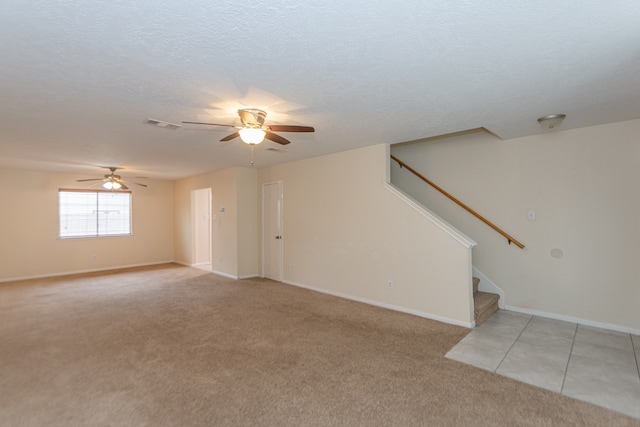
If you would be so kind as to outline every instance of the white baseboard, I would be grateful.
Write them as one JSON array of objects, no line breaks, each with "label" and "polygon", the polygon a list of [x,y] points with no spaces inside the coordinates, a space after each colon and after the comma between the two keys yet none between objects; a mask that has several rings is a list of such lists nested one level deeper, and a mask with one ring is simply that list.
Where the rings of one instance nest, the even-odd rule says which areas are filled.
[{"label": "white baseboard", "polygon": [[189,266],[190,268],[191,264],[184,262],[175,260],[171,262],[175,263],[185,266]]},{"label": "white baseboard", "polygon": [[232,275],[228,273],[222,272],[215,270],[211,270],[212,273],[218,275],[228,278],[236,280],[240,279],[237,277],[239,276]]},{"label": "white baseboard", "polygon": [[563,315],[535,310],[506,305],[505,310],[542,317],[579,324],[587,326],[610,330],[625,333],[636,335],[640,335],[640,329],[636,329],[623,326],[600,322]]},{"label": "white baseboard", "polygon": [[475,327],[475,321],[465,322],[449,318],[402,307],[358,297],[338,292],[330,291],[325,289],[313,287],[290,281],[282,281],[282,283],[338,297],[388,309],[413,315],[420,317],[468,328],[472,328]]},{"label": "white baseboard", "polygon": [[[237,276],[227,273],[216,270],[210,269],[201,269],[201,270],[210,272],[214,274],[222,276],[230,279],[237,280],[249,279],[254,278],[261,277],[260,275],[256,274],[245,275],[241,276]],[[176,263],[187,266],[195,268],[199,268],[203,265],[210,265],[209,263],[205,263],[191,264],[176,261]]]},{"label": "white baseboard", "polygon": [[180,262],[169,260],[167,261],[163,261],[147,263],[125,265],[105,267],[93,269],[74,270],[72,271],[62,272],[29,276],[17,277],[6,279],[0,279],[0,283],[6,282],[37,279],[64,276],[96,272],[115,270],[130,268],[141,267],[164,264],[174,263],[186,265]]}]

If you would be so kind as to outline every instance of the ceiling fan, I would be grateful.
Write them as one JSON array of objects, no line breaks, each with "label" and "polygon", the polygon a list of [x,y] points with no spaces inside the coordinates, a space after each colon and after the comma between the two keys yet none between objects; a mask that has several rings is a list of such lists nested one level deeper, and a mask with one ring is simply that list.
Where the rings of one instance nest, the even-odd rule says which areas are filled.
[{"label": "ceiling fan", "polygon": [[232,127],[239,130],[221,139],[220,141],[229,141],[238,137],[244,142],[253,146],[261,143],[265,138],[282,145],[290,144],[290,141],[273,132],[314,132],[315,128],[308,126],[282,125],[264,125],[267,113],[265,111],[257,109],[241,109],[237,111],[242,125],[237,126],[226,124],[186,121],[181,123],[204,125]]},{"label": "ceiling fan", "polygon": [[135,184],[144,187],[148,185],[140,183],[131,181],[123,180],[120,175],[116,175],[115,172],[118,168],[116,167],[103,167],[110,170],[110,174],[105,174],[103,178],[87,179],[81,179],[76,181],[78,182],[99,181],[103,181],[102,186],[104,189],[111,190],[128,190],[128,188],[125,184],[125,182]]}]

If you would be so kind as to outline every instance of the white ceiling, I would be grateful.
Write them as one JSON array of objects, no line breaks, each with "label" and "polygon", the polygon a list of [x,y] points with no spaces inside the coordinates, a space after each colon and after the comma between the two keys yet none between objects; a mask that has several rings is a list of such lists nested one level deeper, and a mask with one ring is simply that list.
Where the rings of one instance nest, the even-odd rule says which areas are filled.
[{"label": "white ceiling", "polygon": [[383,1],[207,0],[107,0],[1,0],[0,9],[0,167],[99,173],[98,165],[125,166],[124,174],[173,179],[232,166],[249,166],[250,149],[238,139],[224,144],[218,140],[231,132],[229,128],[186,126],[174,131],[144,124],[147,117],[175,123],[188,120],[234,123],[238,107],[262,108],[268,112],[267,123],[315,126],[314,134],[282,133],[293,142],[280,153],[264,150],[278,145],[268,141],[256,148],[256,168],[372,144],[404,142],[483,126],[504,139],[541,133],[535,118],[552,113],[567,113],[564,129],[640,118],[640,0],[559,0],[517,1],[387,0]]}]

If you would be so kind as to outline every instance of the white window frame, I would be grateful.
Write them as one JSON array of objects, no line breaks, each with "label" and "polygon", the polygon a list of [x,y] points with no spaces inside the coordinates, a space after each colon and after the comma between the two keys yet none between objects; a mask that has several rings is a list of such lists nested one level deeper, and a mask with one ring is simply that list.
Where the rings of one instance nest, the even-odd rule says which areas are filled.
[{"label": "white window frame", "polygon": [[[70,189],[60,188],[58,191],[58,220],[59,224],[58,231],[58,239],[90,238],[117,237],[128,236],[132,236],[132,219],[133,215],[132,208],[132,195],[131,191],[98,190],[76,189]],[[83,233],[84,230],[80,227],[75,231],[70,232],[62,229],[70,223],[63,212],[63,206],[62,193],[83,193],[87,195],[95,195],[96,207],[89,215],[86,211],[79,214],[81,215],[85,214],[85,218],[91,218],[91,215],[95,214],[95,233],[93,229]],[[124,233],[120,230],[109,230],[108,225],[106,228],[100,224],[105,222],[106,217],[102,215],[111,213],[112,211],[100,210],[100,194],[124,194],[128,195],[128,225],[123,227]]]}]

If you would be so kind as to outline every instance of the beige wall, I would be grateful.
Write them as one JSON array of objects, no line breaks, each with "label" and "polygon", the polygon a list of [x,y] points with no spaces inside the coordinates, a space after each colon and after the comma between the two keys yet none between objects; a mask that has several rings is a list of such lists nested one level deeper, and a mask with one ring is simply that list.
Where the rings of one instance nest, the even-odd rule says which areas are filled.
[{"label": "beige wall", "polygon": [[258,276],[260,273],[260,266],[258,262],[258,248],[259,244],[258,227],[258,223],[259,213],[257,173],[257,169],[241,168],[236,168],[239,189],[237,198],[238,206],[238,277],[242,278]]},{"label": "beige wall", "polygon": [[0,212],[0,281],[12,279],[62,274],[90,270],[96,270],[171,261],[173,257],[173,216],[172,212],[173,196],[173,182],[148,179],[149,188],[133,186],[132,208],[133,212],[132,236],[98,238],[58,239],[58,188],[86,188],[75,180],[92,177],[69,174],[0,169],[0,198],[2,205]]},{"label": "beige wall", "polygon": [[[282,181],[284,192],[284,281],[290,283],[460,324],[470,325],[471,320],[470,249],[457,241],[389,191],[383,184],[387,175],[388,146],[383,145],[370,147],[266,168],[259,171],[259,183]],[[388,288],[388,280],[393,281],[393,289]]]},{"label": "beige wall", "polygon": [[[591,322],[621,329],[640,330],[640,266],[638,213],[640,209],[640,193],[637,187],[640,182],[640,120],[623,122],[502,141],[484,132],[392,147],[392,152],[449,192],[527,245],[524,250],[508,245],[505,239],[396,165],[392,165],[392,182],[453,224],[480,244],[474,249],[474,266],[506,292],[506,305],[514,308]],[[550,256],[553,248],[563,251],[561,259]],[[536,218],[533,222],[526,218],[529,210],[536,210]]]},{"label": "beige wall", "polygon": [[[189,265],[193,264],[191,224],[191,190],[203,188],[212,188],[212,267],[214,271],[232,277],[250,277],[258,274],[257,257],[257,233],[256,180],[257,170],[244,168],[228,168],[175,181],[174,204],[175,225],[174,230],[174,260]],[[224,206],[224,212],[219,211]]]}]

